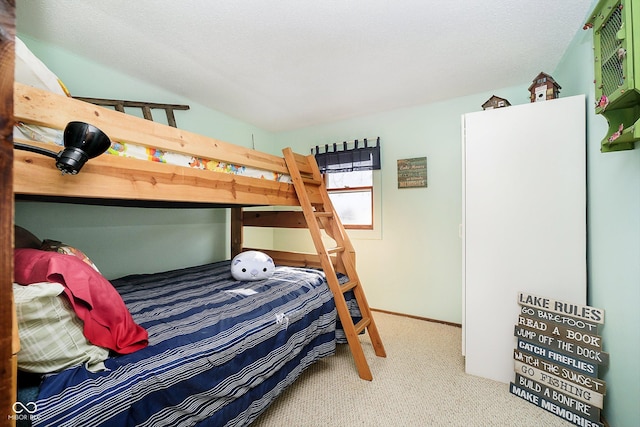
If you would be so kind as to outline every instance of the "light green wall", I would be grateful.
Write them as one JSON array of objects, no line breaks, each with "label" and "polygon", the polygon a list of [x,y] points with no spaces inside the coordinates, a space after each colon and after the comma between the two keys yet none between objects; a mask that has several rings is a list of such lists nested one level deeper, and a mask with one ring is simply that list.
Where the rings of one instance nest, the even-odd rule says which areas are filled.
[{"label": "light green wall", "polygon": [[205,263],[227,258],[227,216],[224,209],[190,209],[180,210],[112,207],[33,202],[17,202],[16,207],[16,224],[26,228],[42,239],[59,240],[79,248],[89,256],[107,278],[111,279],[134,273],[149,273]]},{"label": "light green wall", "polygon": [[588,104],[587,128],[588,248],[588,301],[591,305],[605,310],[605,325],[601,332],[605,351],[610,354],[609,366],[601,370],[601,376],[607,383],[604,413],[611,426],[622,427],[636,427],[640,421],[640,371],[636,368],[640,352],[640,254],[640,145],[629,151],[600,153],[600,143],[609,129],[603,116],[595,115],[593,106],[595,106],[592,31],[585,31],[578,34],[554,75],[563,87],[563,94],[570,95],[581,93],[587,94]]},{"label": "light green wall", "polygon": [[[461,222],[461,114],[481,110],[481,105],[494,94],[507,99],[514,105],[528,102],[528,85],[524,81],[521,87],[505,89],[348,120],[278,134],[277,143],[280,148],[288,146],[301,153],[308,153],[310,148],[316,145],[377,136],[381,137],[381,190],[382,204],[381,221],[375,224],[379,236],[371,238],[365,234],[364,238],[350,232],[357,254],[358,271],[367,291],[367,299],[372,307],[461,324],[461,240],[459,236],[459,226]],[[428,188],[397,189],[397,159],[427,156]],[[275,243],[283,246],[300,233],[276,232]]]},{"label": "light green wall", "polygon": [[[151,272],[199,264],[227,258],[230,254],[228,216],[228,209],[144,209],[47,203],[16,202],[15,223],[31,231],[39,237],[60,240],[80,248],[95,262],[106,277],[111,279],[128,274]],[[190,111],[175,111],[177,124],[180,128],[247,147],[252,147],[252,135],[257,149],[267,152],[272,146],[273,134],[193,102],[183,97],[122,74],[52,45],[28,37],[19,33],[21,39],[65,84],[73,95],[92,97],[190,105]],[[271,244],[271,235],[262,233],[257,236],[260,243],[266,247]],[[167,123],[162,112],[154,120]]]}]

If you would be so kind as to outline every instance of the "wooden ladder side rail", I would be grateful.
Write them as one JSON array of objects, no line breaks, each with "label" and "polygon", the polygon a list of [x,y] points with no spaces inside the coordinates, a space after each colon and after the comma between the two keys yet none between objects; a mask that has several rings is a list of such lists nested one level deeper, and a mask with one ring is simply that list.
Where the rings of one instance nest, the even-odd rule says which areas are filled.
[{"label": "wooden ladder side rail", "polygon": [[[366,380],[372,380],[372,375],[363,350],[358,334],[366,330],[369,334],[375,353],[378,357],[385,357],[386,353],[356,270],[352,253],[352,246],[330,200],[320,172],[313,156],[303,156],[295,153],[289,148],[285,148],[283,152],[301,207],[315,247],[320,259],[329,287],[333,293],[337,311],[341,322],[360,377]],[[361,312],[362,320],[354,324],[343,294],[348,290],[353,290],[357,302]],[[345,269],[350,281],[344,285],[340,284],[331,259],[334,254],[339,258],[341,264]],[[334,249],[327,250],[322,239],[321,226],[330,232],[337,245]],[[308,194],[309,188],[319,188],[323,203],[312,204]]]}]

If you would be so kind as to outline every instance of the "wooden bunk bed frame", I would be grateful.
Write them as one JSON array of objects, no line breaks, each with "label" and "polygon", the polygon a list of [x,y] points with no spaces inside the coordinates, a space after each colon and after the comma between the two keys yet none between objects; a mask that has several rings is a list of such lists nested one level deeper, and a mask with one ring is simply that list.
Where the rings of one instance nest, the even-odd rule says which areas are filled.
[{"label": "wooden bunk bed frame", "polygon": [[0,0],[0,191],[0,415],[0,425],[15,425],[15,420],[9,418],[17,395],[17,352],[19,343],[17,332],[14,303],[12,291],[13,273],[13,199],[13,146],[12,142],[13,124],[13,79],[15,64],[15,2],[8,0]]},{"label": "wooden bunk bed frame", "polygon": [[[13,261],[13,202],[15,197],[83,203],[146,206],[176,206],[231,207],[231,256],[244,250],[242,234],[243,226],[309,228],[317,253],[313,255],[256,248],[270,254],[277,264],[324,268],[360,378],[371,380],[372,376],[357,334],[368,332],[376,356],[385,357],[385,351],[355,269],[355,251],[332,206],[313,156],[301,156],[285,148],[283,157],[267,154],[189,132],[20,84],[6,84],[5,76],[13,75],[13,40],[0,40],[2,51],[2,83],[0,87],[2,127],[2,138],[0,148],[0,196],[1,200],[0,227],[2,232],[0,264],[2,271],[0,278],[0,336],[2,351],[1,407],[10,413],[16,394],[17,358],[19,343],[11,290]],[[152,162],[110,155],[102,155],[89,161],[78,175],[62,175],[55,167],[52,159],[38,154],[13,149],[11,135],[14,121],[61,129],[70,121],[82,121],[95,125],[106,133],[111,140],[158,148],[163,150],[291,175],[293,184]],[[349,290],[355,294],[363,319],[354,326],[347,308],[343,293]],[[303,207],[292,211],[244,211],[245,206],[276,206]],[[327,249],[321,235],[321,228],[337,243],[335,248]],[[347,284],[339,285],[335,272],[346,273],[350,280]],[[1,22],[6,34],[14,34],[11,17],[7,22]],[[47,148],[51,145],[32,143]]]}]

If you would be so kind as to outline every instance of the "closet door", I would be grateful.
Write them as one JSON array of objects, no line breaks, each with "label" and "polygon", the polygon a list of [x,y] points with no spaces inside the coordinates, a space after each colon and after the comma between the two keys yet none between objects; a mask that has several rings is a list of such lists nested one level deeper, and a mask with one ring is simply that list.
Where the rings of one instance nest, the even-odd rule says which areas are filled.
[{"label": "closet door", "polygon": [[517,295],[520,291],[586,305],[586,178],[585,99],[583,95],[467,114],[463,116],[463,348],[467,373],[507,383],[514,378],[513,350],[515,346],[514,328],[519,310]]}]

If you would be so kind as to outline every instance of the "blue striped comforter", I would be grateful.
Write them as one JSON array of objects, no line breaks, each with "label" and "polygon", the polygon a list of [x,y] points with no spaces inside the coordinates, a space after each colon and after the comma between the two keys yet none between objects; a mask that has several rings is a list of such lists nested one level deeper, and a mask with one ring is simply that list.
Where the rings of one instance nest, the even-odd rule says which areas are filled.
[{"label": "blue striped comforter", "polygon": [[150,346],[132,354],[110,358],[105,362],[109,371],[90,373],[81,366],[44,378],[37,401],[37,415],[31,419],[36,426],[239,426],[249,424],[289,385],[311,364],[335,351],[336,312],[332,296],[320,271],[309,269],[277,267],[272,279],[252,282],[236,282],[229,273],[229,261],[157,274],[129,276],[112,282],[121,295],[136,322],[148,330]]}]

